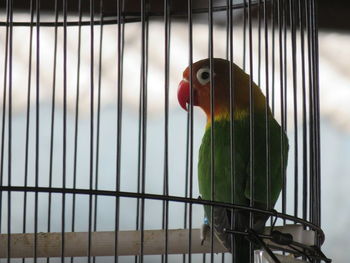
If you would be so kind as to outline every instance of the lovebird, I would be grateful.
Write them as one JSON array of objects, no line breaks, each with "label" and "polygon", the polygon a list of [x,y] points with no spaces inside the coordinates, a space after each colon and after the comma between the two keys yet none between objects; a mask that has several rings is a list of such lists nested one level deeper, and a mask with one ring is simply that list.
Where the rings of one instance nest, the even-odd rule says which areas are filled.
[{"label": "lovebird", "polygon": [[[230,61],[213,57],[213,72],[214,108],[213,112],[214,124],[211,123],[210,90],[211,73],[209,59],[197,61],[192,66],[193,105],[201,108],[207,116],[207,122],[199,151],[198,172],[198,181],[199,191],[202,199],[250,206],[252,201],[254,207],[262,209],[272,209],[277,201],[282,188],[283,178],[287,165],[289,145],[287,135],[273,116],[270,108],[266,103],[266,99],[260,88],[252,82],[253,101],[250,102],[250,92],[249,75],[233,62],[231,66],[233,79],[231,88],[230,85]],[[226,233],[226,228],[245,232],[250,226],[249,220],[250,213],[242,209],[236,209],[233,216],[231,210],[224,207],[215,206],[212,210],[210,206],[204,206],[205,220],[209,226],[213,228],[215,236],[228,250],[235,254],[236,263],[248,263],[250,255],[249,242],[243,235]],[[181,107],[187,110],[187,106],[190,102],[190,70],[187,66],[178,89],[178,100]],[[254,231],[259,233],[263,232],[268,216],[262,214],[254,213],[252,227]],[[214,128],[214,199],[212,199],[211,143],[211,132]],[[252,111],[253,146],[252,166],[250,156],[250,116]],[[230,105],[233,106],[233,129],[231,129]],[[254,180],[253,191],[251,196],[251,174]],[[233,100],[230,104],[230,88],[233,94]],[[233,150],[231,156],[231,136],[233,140]],[[250,111],[251,102],[254,110]],[[231,157],[234,161],[231,167]]]}]

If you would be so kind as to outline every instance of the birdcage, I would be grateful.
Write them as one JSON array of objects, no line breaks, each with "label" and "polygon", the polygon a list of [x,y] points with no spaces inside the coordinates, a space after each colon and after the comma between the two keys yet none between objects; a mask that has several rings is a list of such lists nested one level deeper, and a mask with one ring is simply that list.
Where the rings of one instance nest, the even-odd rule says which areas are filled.
[{"label": "birdcage", "polygon": [[[219,242],[213,227],[209,226],[206,240],[201,240],[204,204],[212,210],[220,207],[232,212],[245,211],[249,214],[250,227],[256,215],[265,215],[268,219],[263,231],[257,231],[252,227],[237,231],[233,223],[223,231],[233,237],[244,236],[250,243],[249,262],[331,262],[321,251],[324,235],[321,226],[318,59],[316,0],[304,0],[161,1],[155,0],[126,1],[92,0],[12,1],[7,0],[0,3],[1,162],[0,172],[0,261],[45,262],[96,262],[236,262],[235,241],[231,251]],[[221,58],[237,65],[249,75],[249,99],[252,106],[254,82],[260,87],[269,110],[289,138],[289,155],[282,154],[279,161],[289,164],[281,169],[282,191],[275,206],[266,208],[201,198],[197,181],[197,153],[205,125],[204,115],[195,109],[192,79],[187,113],[176,103],[176,91],[184,69],[198,60],[208,58],[211,78],[214,72],[214,58]],[[254,125],[251,105],[250,109],[249,156],[249,173],[253,174]],[[234,134],[234,93],[230,91],[230,135]],[[230,157],[236,154],[234,136],[230,136]],[[271,185],[269,165],[265,165],[267,177],[267,194]],[[214,110],[214,83],[210,81],[211,106]],[[254,189],[254,176],[250,176],[249,188]],[[234,175],[234,158],[231,158],[230,172]],[[269,151],[266,147],[266,163],[271,163]],[[210,148],[215,151],[213,132]],[[230,84],[236,78],[229,72]],[[211,161],[214,168],[215,155],[211,154]],[[272,139],[266,135],[266,144]]]}]

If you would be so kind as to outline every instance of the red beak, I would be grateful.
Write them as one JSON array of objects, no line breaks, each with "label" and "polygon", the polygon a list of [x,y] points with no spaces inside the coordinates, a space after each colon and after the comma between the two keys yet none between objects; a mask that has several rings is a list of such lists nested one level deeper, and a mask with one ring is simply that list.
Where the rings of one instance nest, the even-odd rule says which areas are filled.
[{"label": "red beak", "polygon": [[189,104],[190,96],[190,86],[188,81],[183,80],[179,83],[178,90],[178,100],[180,105],[183,109],[187,111],[187,105],[185,104]]}]

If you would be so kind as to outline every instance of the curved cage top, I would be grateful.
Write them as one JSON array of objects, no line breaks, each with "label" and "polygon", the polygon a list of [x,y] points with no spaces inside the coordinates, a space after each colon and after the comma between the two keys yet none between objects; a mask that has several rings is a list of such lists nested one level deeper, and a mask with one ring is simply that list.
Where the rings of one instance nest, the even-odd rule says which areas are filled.
[{"label": "curved cage top", "polygon": [[[69,3],[63,8],[63,2],[56,1],[43,1],[39,3],[39,8],[41,19],[37,22],[31,22],[27,19],[22,18],[17,21],[12,22],[12,26],[28,26],[38,24],[41,26],[64,26],[62,21],[56,22],[54,19],[55,13],[62,14],[66,11],[69,21],[65,24],[69,26],[88,25],[92,23],[96,25],[101,24],[101,16],[103,19],[103,24],[117,24],[119,20],[123,23],[141,22],[141,2],[137,0],[122,2],[119,17],[118,16],[118,1],[108,1],[94,1],[93,6],[93,12],[91,12],[92,6],[90,2],[82,1],[73,1]],[[155,0],[145,2],[145,13],[149,19],[162,19],[164,16],[164,1]],[[170,16],[174,19],[184,19],[188,17],[188,1],[172,1],[168,6]],[[20,14],[29,14],[36,11],[36,1],[14,1],[12,5],[13,12]],[[191,14],[208,14],[209,10],[207,1],[193,1]],[[213,1],[212,12],[218,12],[227,11],[229,7],[226,1]],[[232,4],[230,8],[235,9],[242,9],[248,6],[247,1],[241,0],[235,0]],[[4,14],[6,18],[6,3],[0,3],[0,9]],[[255,0],[250,3],[252,7],[258,5],[259,0]],[[0,20],[0,26],[5,26],[9,23],[4,20]],[[83,15],[83,20],[79,22],[78,19],[79,14]],[[89,19],[92,13],[93,20]]]}]

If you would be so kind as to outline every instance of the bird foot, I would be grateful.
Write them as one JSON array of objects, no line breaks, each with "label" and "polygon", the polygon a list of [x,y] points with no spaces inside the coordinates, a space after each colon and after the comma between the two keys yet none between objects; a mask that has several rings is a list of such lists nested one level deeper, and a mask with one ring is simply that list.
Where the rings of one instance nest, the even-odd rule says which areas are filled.
[{"label": "bird foot", "polygon": [[204,243],[204,242],[206,239],[210,230],[209,222],[207,217],[204,217],[204,221],[201,227],[200,231],[201,247]]}]

